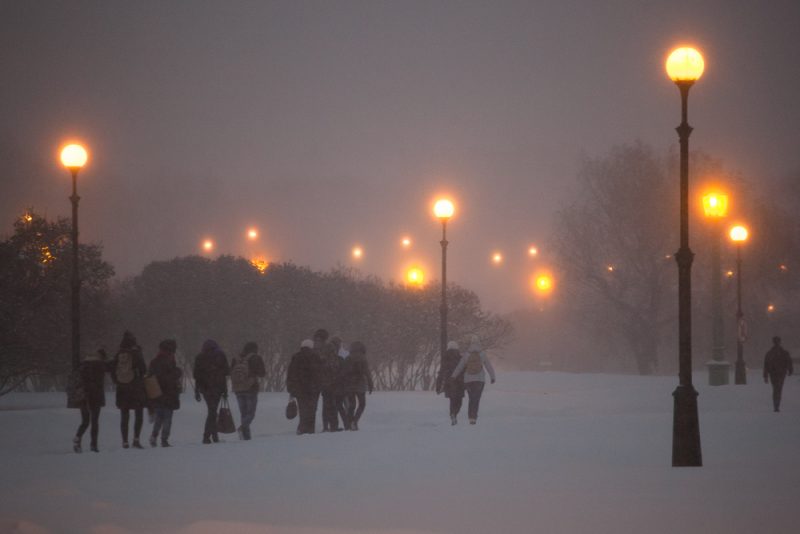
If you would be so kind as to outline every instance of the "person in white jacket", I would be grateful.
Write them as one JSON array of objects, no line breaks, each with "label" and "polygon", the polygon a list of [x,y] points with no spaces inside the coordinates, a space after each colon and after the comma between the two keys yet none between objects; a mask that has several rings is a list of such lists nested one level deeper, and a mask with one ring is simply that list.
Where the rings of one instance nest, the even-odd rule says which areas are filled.
[{"label": "person in white jacket", "polygon": [[480,401],[485,384],[486,378],[484,369],[489,373],[492,385],[496,382],[495,372],[485,352],[481,347],[478,337],[473,335],[468,349],[462,354],[460,362],[450,377],[455,379],[463,370],[464,374],[463,378],[468,398],[468,414],[469,420],[472,425],[476,424]]}]

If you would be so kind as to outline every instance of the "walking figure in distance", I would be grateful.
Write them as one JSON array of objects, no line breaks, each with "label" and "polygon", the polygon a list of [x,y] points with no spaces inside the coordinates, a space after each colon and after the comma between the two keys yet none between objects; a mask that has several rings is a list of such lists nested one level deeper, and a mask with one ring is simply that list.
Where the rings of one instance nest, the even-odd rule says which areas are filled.
[{"label": "walking figure in distance", "polygon": [[441,360],[440,369],[437,377],[436,386],[436,390],[437,394],[444,392],[445,397],[449,399],[449,412],[452,426],[457,424],[457,416],[461,409],[465,390],[464,377],[463,371],[458,374],[456,378],[452,378],[453,373],[461,360],[461,355],[458,349],[458,344],[454,341],[450,341],[447,346],[447,349]]},{"label": "walking figure in distance", "polygon": [[154,423],[149,441],[150,447],[155,447],[160,433],[161,441],[161,447],[170,447],[169,440],[172,422],[173,412],[180,408],[180,394],[182,390],[182,370],[177,366],[175,356],[177,345],[174,339],[160,341],[158,355],[149,363],[149,375],[156,376],[162,395],[150,402],[154,410]]},{"label": "walking figure in distance", "polygon": [[478,337],[473,334],[468,350],[462,355],[459,363],[451,376],[453,380],[463,371],[464,373],[463,378],[468,398],[468,415],[470,424],[474,425],[477,421],[479,406],[486,379],[484,369],[488,370],[493,385],[496,381],[495,372],[485,352],[481,347]]},{"label": "walking figure in distance", "polygon": [[306,339],[301,344],[300,351],[292,356],[287,372],[286,385],[289,396],[297,400],[299,420],[297,430],[298,435],[315,433],[315,424],[316,414],[320,393],[319,377],[320,371],[320,360],[318,354],[313,350],[314,344],[313,340]]},{"label": "walking figure in distance", "polygon": [[355,341],[350,345],[349,355],[345,360],[343,376],[343,388],[347,395],[347,403],[349,430],[358,431],[358,423],[365,409],[366,403],[366,393],[372,394],[373,388],[373,383],[366,355],[366,347],[361,341]]},{"label": "walking figure in distance", "polygon": [[206,444],[219,442],[217,427],[218,408],[222,397],[227,398],[227,377],[230,373],[227,357],[215,341],[210,339],[204,342],[201,352],[196,356],[193,371],[195,382],[195,397],[198,402],[203,398],[207,407],[207,415],[205,423],[202,443]]},{"label": "walking figure in distance", "polygon": [[116,405],[121,414],[120,424],[123,448],[129,448],[129,426],[130,412],[134,411],[134,434],[133,447],[139,449],[143,448],[140,443],[140,438],[143,422],[143,412],[147,401],[144,383],[144,378],[147,368],[140,348],[134,335],[130,331],[125,331],[118,350],[109,366],[112,379],[116,386]]},{"label": "walking figure in distance", "polygon": [[82,452],[81,440],[84,433],[91,423],[91,451],[98,452],[99,413],[105,404],[104,383],[104,376],[107,371],[106,354],[102,348],[96,352],[88,355],[80,364],[79,371],[84,393],[84,401],[80,408],[81,416],[81,423],[73,440],[73,449],[77,454]]},{"label": "walking figure in distance", "polygon": [[773,347],[766,353],[763,368],[763,377],[766,384],[771,382],[773,391],[773,404],[775,412],[779,412],[784,381],[786,376],[793,374],[793,364],[789,352],[784,349],[780,337],[776,336],[772,338],[773,343]]},{"label": "walking figure in distance", "polygon": [[239,355],[234,357],[231,362],[231,386],[236,397],[241,417],[241,424],[238,430],[239,437],[243,440],[251,440],[250,426],[255,417],[260,385],[259,379],[265,377],[266,373],[264,362],[262,358],[258,353],[258,345],[254,342],[247,342]]}]

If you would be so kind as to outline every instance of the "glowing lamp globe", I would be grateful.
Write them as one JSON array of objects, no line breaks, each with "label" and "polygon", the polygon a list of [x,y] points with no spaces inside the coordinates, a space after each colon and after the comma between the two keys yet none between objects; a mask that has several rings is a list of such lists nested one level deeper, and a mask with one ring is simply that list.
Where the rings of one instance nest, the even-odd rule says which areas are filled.
[{"label": "glowing lamp globe", "polygon": [[257,229],[253,228],[252,228],[247,231],[247,235],[248,239],[253,240],[257,239],[258,237],[258,233]]},{"label": "glowing lamp globe", "polygon": [[722,218],[726,216],[728,208],[728,196],[720,193],[710,193],[703,196],[702,203],[703,201],[703,206],[706,217],[713,218]]},{"label": "glowing lamp globe", "polygon": [[693,48],[689,47],[681,47],[672,51],[668,57],[665,65],[667,73],[671,80],[676,83],[692,83],[698,80],[702,75],[704,71],[704,60],[700,52]]},{"label": "glowing lamp globe", "polygon": [[436,217],[442,220],[448,220],[453,216],[454,212],[454,205],[450,200],[446,199],[439,199],[435,204],[433,210]]},{"label": "glowing lamp globe", "polygon": [[202,246],[203,250],[207,252],[211,252],[214,248],[214,243],[211,239],[207,239],[203,241]]},{"label": "glowing lamp globe", "polygon": [[743,226],[739,225],[733,227],[730,231],[730,237],[732,241],[739,243],[746,241],[748,237],[748,230]]},{"label": "glowing lamp globe", "polygon": [[73,171],[78,171],[84,166],[88,159],[88,155],[85,149],[81,145],[75,144],[69,144],[62,149],[60,156],[61,161],[64,167]]},{"label": "glowing lamp globe", "polygon": [[406,277],[408,283],[415,285],[421,285],[424,280],[424,275],[423,271],[419,268],[414,267],[408,270]]},{"label": "glowing lamp globe", "polygon": [[353,258],[358,260],[362,258],[364,253],[363,249],[359,246],[355,246],[352,250],[352,256]]}]

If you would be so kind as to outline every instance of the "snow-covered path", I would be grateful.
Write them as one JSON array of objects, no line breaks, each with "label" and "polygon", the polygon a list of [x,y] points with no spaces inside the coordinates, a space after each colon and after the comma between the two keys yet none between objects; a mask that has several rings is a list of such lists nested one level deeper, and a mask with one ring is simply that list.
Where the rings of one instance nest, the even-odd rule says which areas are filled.
[{"label": "snow-covered path", "polygon": [[172,449],[122,450],[119,438],[119,416],[110,393],[101,418],[100,454],[72,454],[69,443],[79,419],[77,412],[62,408],[63,395],[17,394],[0,398],[2,474],[0,481],[0,532],[147,532],[228,533],[241,532],[300,533],[405,532],[501,533],[648,532],[795,533],[800,523],[800,380],[790,376],[784,389],[784,410],[778,415],[771,411],[770,389],[752,372],[747,387],[708,387],[704,373],[694,374],[699,395],[704,468],[670,468],[673,378],[547,373],[500,373],[497,385],[487,386],[478,425],[449,426],[446,400],[431,393],[376,393],[369,397],[360,432],[294,436],[294,424],[284,419],[285,394],[262,394],[250,443],[229,438],[221,445],[200,445],[203,416],[201,406],[184,394],[182,409],[174,415]]}]

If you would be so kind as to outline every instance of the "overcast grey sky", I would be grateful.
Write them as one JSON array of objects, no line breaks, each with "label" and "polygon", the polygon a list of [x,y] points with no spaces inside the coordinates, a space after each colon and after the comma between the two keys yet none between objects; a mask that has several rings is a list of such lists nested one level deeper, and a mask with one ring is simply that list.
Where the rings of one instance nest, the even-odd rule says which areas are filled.
[{"label": "overcast grey sky", "polygon": [[[243,233],[249,224],[262,229],[261,247],[271,260],[290,260],[322,270],[349,261],[350,247],[358,241],[366,250],[360,269],[387,278],[398,277],[400,266],[414,260],[435,271],[439,260],[439,226],[430,216],[431,200],[440,191],[456,197],[459,211],[451,224],[451,279],[476,290],[491,308],[503,311],[530,303],[526,278],[535,265],[526,255],[528,243],[546,241],[553,214],[574,175],[581,155],[600,155],[616,144],[641,139],[663,150],[676,143],[680,97],[664,74],[663,61],[672,45],[690,41],[706,56],[706,73],[691,95],[692,145],[718,157],[753,180],[768,181],[800,168],[800,68],[800,1],[771,1],[321,2],[114,2],[38,2],[1,0],[0,5],[0,211],[3,234],[27,205],[51,216],[69,214],[69,178],[56,159],[63,140],[82,139],[91,150],[91,160],[80,178],[82,239],[104,242],[107,257],[122,275],[135,274],[149,261],[197,252],[203,236],[214,236],[221,252],[250,254]],[[508,262],[501,270],[490,266],[490,252],[502,249]],[[401,252],[398,240],[406,232],[416,241],[410,252]]]}]

